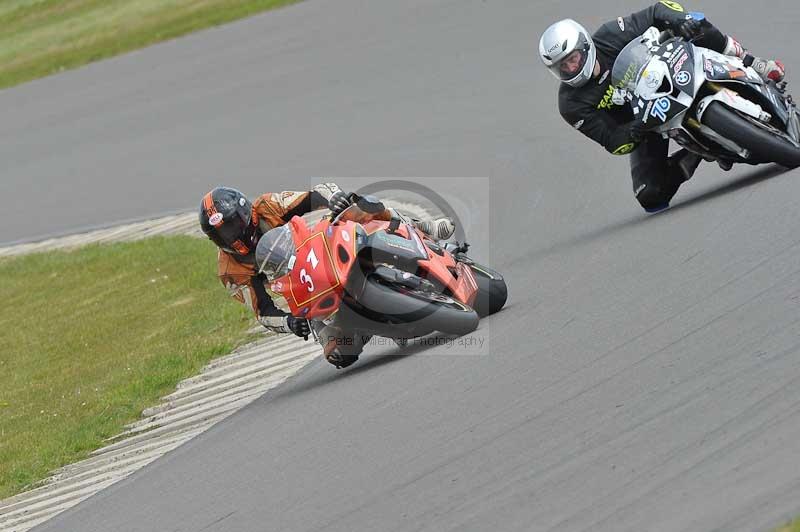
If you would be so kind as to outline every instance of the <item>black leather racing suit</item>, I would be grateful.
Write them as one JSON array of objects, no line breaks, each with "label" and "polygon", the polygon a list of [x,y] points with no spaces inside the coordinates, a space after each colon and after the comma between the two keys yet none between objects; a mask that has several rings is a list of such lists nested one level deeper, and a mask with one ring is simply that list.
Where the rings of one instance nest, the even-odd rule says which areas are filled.
[{"label": "black leather racing suit", "polygon": [[[603,24],[592,36],[597,52],[597,60],[600,66],[599,74],[581,87],[574,88],[562,83],[559,92],[559,111],[563,118],[571,125],[593,140],[605,147],[608,152],[618,155],[632,154],[630,161],[634,193],[641,205],[650,212],[666,206],[686,177],[677,163],[687,152],[682,149],[672,157],[668,157],[668,141],[655,134],[647,134],[643,141],[638,143],[632,138],[628,124],[634,119],[629,105],[617,106],[612,101],[611,70],[618,54],[628,43],[637,38],[653,25],[660,30],[675,29],[686,20],[686,12],[677,2],[661,1],[648,8]],[[723,53],[726,47],[728,38],[706,20],[702,36],[693,42],[697,45]]]}]

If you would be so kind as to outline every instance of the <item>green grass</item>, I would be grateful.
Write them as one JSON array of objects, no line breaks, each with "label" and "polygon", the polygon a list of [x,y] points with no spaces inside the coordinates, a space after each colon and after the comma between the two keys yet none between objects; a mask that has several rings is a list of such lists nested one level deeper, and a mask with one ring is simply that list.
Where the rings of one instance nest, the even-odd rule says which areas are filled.
[{"label": "green grass", "polygon": [[10,86],[169,39],[201,29],[225,23],[267,10],[294,3],[299,0],[0,0],[0,88]]},{"label": "green grass", "polygon": [[168,237],[110,245],[93,246],[72,252],[53,252],[0,261],[0,392],[0,499],[16,493],[46,477],[50,470],[82,458],[102,444],[102,439],[118,434],[125,424],[136,420],[144,408],[156,404],[159,398],[170,392],[181,379],[196,373],[212,357],[225,354],[246,339],[246,329],[253,324],[250,311],[232,299],[216,278],[216,248],[206,240],[187,237]]},{"label": "green grass", "polygon": [[793,522],[778,528],[775,532],[800,532],[800,519],[798,519]]}]

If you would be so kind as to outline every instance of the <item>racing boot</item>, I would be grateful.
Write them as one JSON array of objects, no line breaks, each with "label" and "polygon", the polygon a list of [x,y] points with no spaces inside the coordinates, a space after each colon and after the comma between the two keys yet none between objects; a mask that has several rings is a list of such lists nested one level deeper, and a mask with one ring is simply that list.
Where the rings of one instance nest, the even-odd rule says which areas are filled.
[{"label": "racing boot", "polygon": [[359,355],[348,354],[344,353],[342,349],[338,346],[323,352],[327,361],[338,369],[346,368],[358,361]]},{"label": "racing boot", "polygon": [[726,46],[722,54],[740,58],[746,67],[752,67],[761,77],[764,81],[771,80],[777,83],[782,82],[785,77],[785,68],[782,62],[777,60],[766,60],[753,55],[742,46],[735,38],[728,36]]},{"label": "racing boot", "polygon": [[416,228],[418,229],[434,240],[446,240],[453,236],[455,230],[455,226],[452,220],[446,217],[424,221],[414,219],[412,220]]},{"label": "racing boot", "polygon": [[344,334],[341,328],[335,325],[325,325],[320,323],[316,328],[318,334],[317,338],[323,349],[323,353],[326,360],[338,369],[345,368],[351,365],[357,361],[363,349],[364,345],[371,337],[365,337],[358,339],[353,335]]},{"label": "racing boot", "polygon": [[683,181],[688,181],[693,175],[702,160],[702,157],[687,150],[682,148],[670,157],[670,161],[675,163],[683,177]]},{"label": "racing boot", "polygon": [[765,81],[770,80],[776,83],[783,81],[785,77],[785,67],[781,61],[773,60],[766,60],[747,53],[743,60],[745,66],[751,66],[761,77]]}]

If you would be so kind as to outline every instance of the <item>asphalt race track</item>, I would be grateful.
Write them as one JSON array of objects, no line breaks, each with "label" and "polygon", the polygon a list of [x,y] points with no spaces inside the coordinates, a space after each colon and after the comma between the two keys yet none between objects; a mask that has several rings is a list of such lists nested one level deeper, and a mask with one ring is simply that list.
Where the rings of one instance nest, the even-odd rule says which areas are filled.
[{"label": "asphalt race track", "polygon": [[[36,530],[90,532],[124,531],[601,530],[613,531],[768,530],[800,512],[800,173],[772,166],[736,168],[727,174],[707,164],[680,191],[669,212],[647,217],[633,199],[626,158],[613,158],[562,122],[555,109],[556,83],[539,63],[535,52],[539,34],[552,20],[574,15],[592,28],[644,4],[565,1],[493,0],[310,0],[304,3],[0,93],[3,218],[0,242],[23,240],[193,207],[209,187],[225,181],[251,192],[307,186],[310,176],[412,176],[444,195],[457,210],[474,244],[475,256],[506,273],[512,296],[505,311],[485,321],[472,337],[484,346],[415,347],[401,357],[394,348],[372,347],[355,367],[337,372],[322,360],[196,439]],[[793,80],[800,72],[800,3],[784,0],[765,3],[711,0],[695,7],[756,52],[783,59]],[[340,179],[349,188],[364,181]]]}]

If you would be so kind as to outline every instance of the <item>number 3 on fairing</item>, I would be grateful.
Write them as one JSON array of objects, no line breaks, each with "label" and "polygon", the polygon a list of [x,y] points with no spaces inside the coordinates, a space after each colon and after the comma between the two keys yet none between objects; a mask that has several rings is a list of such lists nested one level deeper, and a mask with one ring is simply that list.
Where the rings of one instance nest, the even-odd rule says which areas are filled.
[{"label": "number 3 on fairing", "polygon": [[658,99],[655,103],[651,112],[651,116],[659,118],[662,122],[666,122],[667,117],[666,113],[670,110],[671,106],[670,99],[663,97]]},{"label": "number 3 on fairing", "polygon": [[[308,292],[313,292],[315,288],[312,277],[307,274],[304,267],[300,272],[300,281],[304,284],[308,284],[307,288]],[[317,258],[313,249],[311,249],[307,257],[306,263],[311,263],[312,269],[316,269],[318,265],[319,261]]]}]

